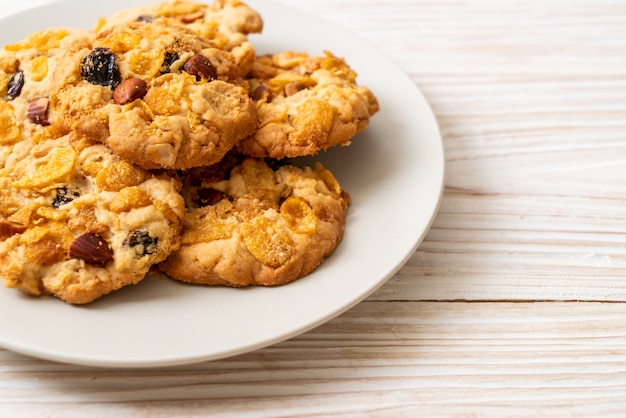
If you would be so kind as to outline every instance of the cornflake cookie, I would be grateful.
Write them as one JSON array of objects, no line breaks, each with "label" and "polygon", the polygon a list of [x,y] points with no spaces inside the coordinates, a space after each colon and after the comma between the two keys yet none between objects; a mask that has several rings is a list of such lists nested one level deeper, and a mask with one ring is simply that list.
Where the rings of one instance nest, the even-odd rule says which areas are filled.
[{"label": "cornflake cookie", "polygon": [[332,254],[343,235],[345,216],[350,199],[330,172],[319,164],[314,167],[299,168],[292,165],[274,166],[277,162],[251,158],[244,158],[229,154],[224,160],[215,166],[191,170],[185,174],[183,192],[188,209],[183,230],[181,247],[158,267],[170,277],[180,281],[199,284],[235,286],[261,285],[270,286],[286,284],[306,275],[315,269],[324,259]]},{"label": "cornflake cookie", "polygon": [[192,30],[221,49],[231,52],[235,58],[242,77],[249,72],[255,60],[255,49],[248,39],[248,34],[259,33],[263,30],[263,22],[260,14],[241,1],[235,0],[216,0],[211,4],[182,0],[171,0],[171,1],[135,7],[118,12],[108,19],[103,19],[99,24],[97,31],[106,31],[113,26],[134,21],[151,21],[159,19],[170,19]]},{"label": "cornflake cookie", "polygon": [[52,295],[72,304],[85,304],[121,287],[140,282],[153,265],[163,260],[180,245],[180,233],[185,211],[184,202],[179,192],[181,182],[167,175],[145,171],[115,156],[103,145],[88,146],[79,151],[70,145],[69,136],[34,145],[26,152],[17,152],[10,154],[0,172],[0,275],[7,287],[16,288],[30,295]]},{"label": "cornflake cookie", "polygon": [[326,51],[323,56],[315,57],[302,53],[288,51],[273,55],[259,56],[248,79],[251,97],[256,101],[259,117],[259,128],[255,133],[239,143],[237,148],[241,153],[255,157],[289,158],[315,154],[334,145],[348,145],[353,137],[368,126],[370,117],[378,111],[379,105],[375,95],[366,87],[357,85],[355,72],[341,59]]},{"label": "cornflake cookie", "polygon": [[19,42],[7,45],[0,49],[0,169],[16,147],[23,149],[46,140],[58,138],[70,132],[54,123],[54,117],[49,111],[51,95],[68,81],[68,74],[58,65],[64,58],[77,53],[92,43],[96,36],[89,31],[61,28],[51,28],[33,33]]},{"label": "cornflake cookie", "polygon": [[255,131],[257,124],[256,108],[238,74],[238,67],[231,53],[215,47],[192,31],[163,19],[152,22],[134,22],[116,26],[100,33],[90,49],[68,59],[63,66],[74,74],[76,82],[68,84],[52,96],[51,106],[59,123],[74,133],[75,140],[89,143],[104,142],[119,156],[146,169],[183,169],[216,163],[241,139]]}]

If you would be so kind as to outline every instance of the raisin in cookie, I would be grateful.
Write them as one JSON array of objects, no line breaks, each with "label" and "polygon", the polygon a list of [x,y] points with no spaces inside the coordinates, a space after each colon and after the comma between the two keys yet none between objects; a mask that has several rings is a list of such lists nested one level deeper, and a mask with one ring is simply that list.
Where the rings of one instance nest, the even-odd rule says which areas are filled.
[{"label": "raisin in cookie", "polygon": [[231,52],[234,56],[242,76],[249,72],[255,60],[255,51],[247,36],[252,33],[261,33],[263,26],[261,15],[240,0],[216,0],[210,5],[202,3],[184,0],[171,0],[166,2],[130,8],[119,12],[107,19],[102,20],[97,28],[97,31],[105,31],[113,26],[134,21],[152,21],[158,19],[169,19],[189,28],[218,47]]},{"label": "raisin in cookie", "polygon": [[375,96],[368,88],[356,84],[356,74],[344,61],[328,52],[323,56],[313,57],[306,54],[287,51],[279,54],[259,56],[248,80],[252,98],[256,101],[259,115],[259,128],[255,133],[238,144],[238,150],[247,155],[255,157],[289,158],[314,154],[335,145],[347,145],[354,136],[368,126],[370,117],[378,111],[379,105]]},{"label": "raisin in cookie", "polygon": [[140,169],[112,154],[108,148],[101,144],[85,147],[79,152],[69,144],[69,135],[32,146],[27,152],[10,154],[0,172],[0,275],[6,287],[17,288],[30,295],[52,295],[72,304],[88,303],[114,290],[141,281],[153,265],[163,260],[180,245],[180,234],[185,211],[184,201],[180,193],[181,182],[167,175]]},{"label": "raisin in cookie", "polygon": [[188,210],[183,231],[181,248],[159,265],[160,270],[176,280],[199,284],[235,286],[263,285],[269,286],[286,284],[306,275],[315,269],[324,259],[332,254],[343,235],[346,210],[349,204],[349,195],[341,189],[333,175],[319,164],[315,168],[286,165],[277,167],[261,159],[237,157],[230,154],[216,166],[191,170],[185,174],[183,192]]},{"label": "raisin in cookie", "polygon": [[79,138],[88,144],[98,142],[105,143],[119,156],[145,169],[184,169],[216,163],[242,138],[255,131],[257,124],[256,107],[250,98],[244,81],[239,77],[237,64],[229,52],[213,47],[192,31],[164,20],[150,22],[134,22],[116,26],[99,34],[91,49],[68,59],[64,65],[75,74],[76,82],[68,84],[53,95],[51,102],[51,110],[60,124],[74,133],[75,141]]},{"label": "raisin in cookie", "polygon": [[96,36],[90,31],[61,28],[51,28],[33,33],[17,43],[7,45],[0,49],[0,169],[16,145],[23,148],[32,144],[63,136],[69,132],[58,125],[49,111],[50,98],[53,92],[66,83],[68,75],[59,64],[67,56],[77,53],[92,43]]}]

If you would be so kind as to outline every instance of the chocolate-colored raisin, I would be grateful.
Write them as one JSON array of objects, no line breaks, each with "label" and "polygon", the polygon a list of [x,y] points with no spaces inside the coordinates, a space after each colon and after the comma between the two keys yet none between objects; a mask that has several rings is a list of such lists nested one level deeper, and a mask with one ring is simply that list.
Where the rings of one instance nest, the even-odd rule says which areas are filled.
[{"label": "chocolate-colored raisin", "polygon": [[227,198],[227,194],[221,191],[211,188],[202,188],[197,191],[198,197],[198,205],[201,207],[207,206],[211,206],[216,204],[225,198]]},{"label": "chocolate-colored raisin", "polygon": [[73,200],[81,196],[76,192],[69,193],[66,187],[56,188],[56,195],[52,203],[53,207],[58,208],[73,201]]},{"label": "chocolate-colored raisin", "polygon": [[107,48],[97,47],[92,50],[92,52],[83,59],[81,67],[81,74],[84,79],[93,84],[108,87],[114,89],[121,83],[121,78],[119,69],[116,58],[112,51]]},{"label": "chocolate-colored raisin", "polygon": [[164,60],[161,66],[160,73],[163,74],[169,73],[171,65],[180,58],[178,54],[176,52],[166,51],[165,54]]},{"label": "chocolate-colored raisin", "polygon": [[149,255],[155,253],[157,250],[158,238],[151,237],[147,231],[138,230],[130,232],[123,242],[123,244],[135,250],[137,255],[140,256]]},{"label": "chocolate-colored raisin", "polygon": [[7,100],[13,100],[21,94],[22,89],[24,85],[24,73],[20,70],[15,73],[11,78],[8,84],[7,91]]},{"label": "chocolate-colored raisin", "polygon": [[290,159],[280,159],[270,158],[268,157],[264,159],[265,164],[273,170],[273,171],[277,171],[279,169],[284,166],[291,165],[292,163]]}]

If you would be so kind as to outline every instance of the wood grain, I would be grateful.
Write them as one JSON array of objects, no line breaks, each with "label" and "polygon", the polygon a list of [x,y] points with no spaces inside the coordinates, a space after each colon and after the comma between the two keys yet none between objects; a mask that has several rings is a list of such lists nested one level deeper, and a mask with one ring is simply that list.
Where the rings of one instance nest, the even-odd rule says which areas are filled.
[{"label": "wood grain", "polygon": [[63,411],[63,416],[93,416],[103,412],[133,412],[133,416],[168,417],[174,412],[187,416],[219,416],[227,411],[237,416],[362,416],[366,414],[412,417],[416,413],[479,416],[496,412],[501,416],[551,416],[565,412],[583,417],[626,410],[626,310],[623,304],[585,303],[583,308],[577,303],[512,303],[364,302],[344,315],[302,336],[266,349],[225,360],[159,370],[128,371],[90,369],[35,360],[7,352],[0,352],[0,390],[3,395],[0,408],[16,410],[26,404],[32,412]]},{"label": "wood grain", "polygon": [[[440,125],[446,153],[446,184],[440,212],[420,248],[388,283],[355,308],[312,331],[272,347],[228,359],[172,368],[141,370],[104,370],[54,363],[0,350],[0,416],[250,417],[396,416],[521,417],[531,416],[622,417],[626,407],[626,195],[623,185],[626,167],[626,2],[619,0],[440,1],[418,0],[281,0],[285,4],[314,13],[351,30],[381,49],[411,77],[429,101]],[[42,0],[0,1],[0,16],[48,1]]]}]

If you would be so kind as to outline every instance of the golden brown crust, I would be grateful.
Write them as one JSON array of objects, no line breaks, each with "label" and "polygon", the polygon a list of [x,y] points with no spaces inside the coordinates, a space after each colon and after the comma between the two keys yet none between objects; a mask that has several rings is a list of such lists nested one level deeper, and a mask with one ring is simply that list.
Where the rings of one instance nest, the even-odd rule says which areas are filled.
[{"label": "golden brown crust", "polygon": [[261,32],[264,23],[258,13],[238,0],[215,0],[211,5],[184,0],[173,0],[123,11],[100,23],[94,31],[53,28],[35,33],[0,51],[0,277],[6,285],[34,296],[51,295],[72,304],[85,304],[124,286],[138,283],[155,264],[174,279],[189,283],[232,286],[283,285],[309,274],[331,255],[342,238],[350,198],[330,172],[320,165],[300,168],[278,160],[288,157],[311,155],[334,145],[347,145],[378,110],[378,101],[370,90],[356,83],[356,73],[341,59],[328,52],[318,58],[290,51],[258,57],[246,35]]},{"label": "golden brown crust", "polygon": [[145,171],[115,156],[103,145],[93,145],[77,151],[70,145],[69,136],[34,145],[19,158],[9,158],[0,172],[0,184],[4,185],[0,202],[0,276],[7,287],[19,289],[34,296],[50,294],[72,304],[87,303],[122,287],[141,281],[153,265],[163,260],[180,245],[180,232],[185,211],[184,202],[179,193],[180,183],[171,177]]},{"label": "golden brown crust", "polygon": [[[67,131],[73,132],[79,147],[102,141],[122,157],[146,169],[166,168],[171,169],[183,169],[215,163],[242,138],[254,132],[257,126],[256,108],[238,74],[238,67],[231,53],[214,47],[191,30],[163,19],[152,22],[132,22],[101,31],[92,46],[66,58],[64,68],[73,68],[71,80],[51,96],[51,105],[57,124]],[[110,67],[110,72],[100,71]]]},{"label": "golden brown crust", "polygon": [[258,57],[248,80],[251,95],[257,104],[259,119],[259,128],[254,134],[243,140],[237,145],[237,149],[244,154],[255,157],[290,158],[315,154],[334,145],[348,145],[353,137],[367,127],[371,116],[379,110],[378,100],[369,89],[356,83],[356,74],[344,61],[328,52],[319,57],[311,57],[306,54],[288,51],[278,54]]},{"label": "golden brown crust", "polygon": [[260,14],[239,0],[216,0],[211,4],[182,0],[171,0],[163,2],[135,7],[121,11],[102,21],[97,29],[100,32],[109,30],[113,26],[141,20],[169,20],[193,31],[217,47],[233,54],[240,71],[239,75],[243,76],[249,72],[255,59],[255,51],[247,36],[252,33],[260,33],[263,28],[263,22]]},{"label": "golden brown crust", "polygon": [[311,273],[326,257],[331,255],[343,235],[345,215],[349,202],[349,195],[342,190],[332,174],[321,166],[300,168],[288,165],[273,169],[263,160],[247,158],[229,170],[234,162],[228,160],[215,167],[191,170],[185,179],[183,193],[188,207],[181,247],[158,267],[174,279],[191,283],[211,285],[240,286],[260,285],[271,286],[286,284]]}]

